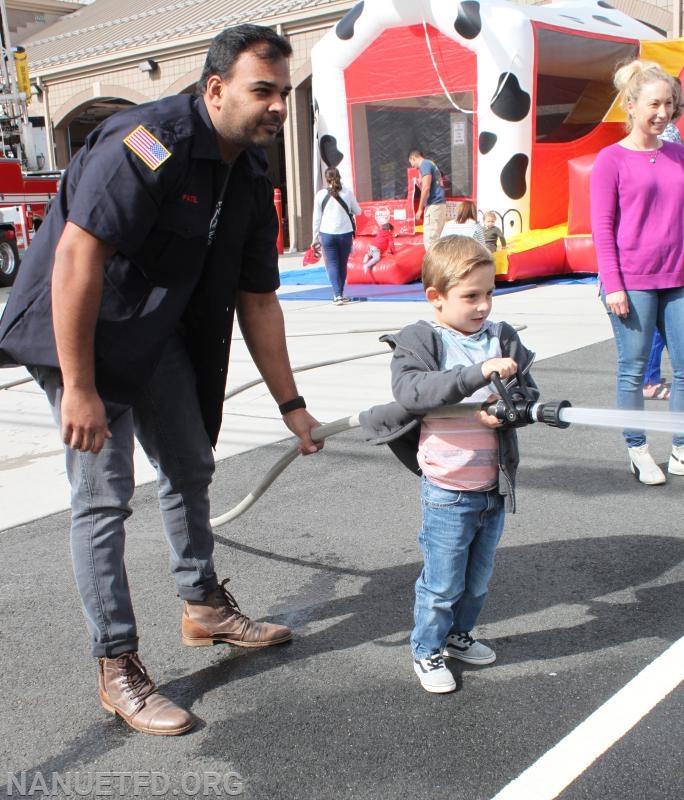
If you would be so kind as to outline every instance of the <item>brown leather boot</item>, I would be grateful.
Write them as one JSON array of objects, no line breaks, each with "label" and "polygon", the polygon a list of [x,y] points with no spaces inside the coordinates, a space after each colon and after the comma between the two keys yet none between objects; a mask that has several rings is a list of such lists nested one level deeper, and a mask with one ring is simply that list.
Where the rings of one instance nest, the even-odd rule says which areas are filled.
[{"label": "brown leather boot", "polygon": [[292,638],[292,632],[286,626],[262,622],[254,622],[242,613],[235,599],[225,586],[229,579],[225,579],[217,589],[203,601],[184,601],[181,628],[182,643],[189,646],[206,646],[218,643],[227,643],[243,647],[258,647],[282,643]]},{"label": "brown leather boot", "polygon": [[177,706],[170,700],[157,692],[154,682],[149,677],[136,652],[129,652],[114,658],[100,658],[98,679],[99,695],[103,708],[108,712],[119,716],[132,728],[141,732],[158,735],[178,735],[186,732],[194,726],[196,720],[189,712]]}]

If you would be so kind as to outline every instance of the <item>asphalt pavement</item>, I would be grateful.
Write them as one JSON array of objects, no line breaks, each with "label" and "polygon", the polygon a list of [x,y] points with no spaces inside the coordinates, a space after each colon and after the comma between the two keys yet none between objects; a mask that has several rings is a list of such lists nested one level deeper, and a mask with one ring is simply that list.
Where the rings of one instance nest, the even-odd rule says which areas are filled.
[{"label": "asphalt pavement", "polygon": [[[673,477],[662,487],[644,487],[631,477],[619,431],[574,425],[564,431],[536,423],[520,430],[519,512],[508,517],[488,601],[476,633],[497,650],[497,663],[481,668],[452,664],[459,690],[441,697],[424,692],[414,676],[408,647],[414,582],[420,569],[418,482],[384,447],[370,447],[357,429],[329,439],[322,454],[296,460],[251,510],[217,532],[216,563],[246,614],[292,625],[295,639],[280,647],[245,652],[225,646],[184,649],[179,636],[181,606],[170,578],[153,485],[143,482],[137,490],[127,536],[127,564],[141,637],[141,657],[163,692],[200,718],[196,730],[179,738],[137,734],[99,708],[95,664],[90,656],[70,565],[66,511],[40,505],[41,483],[61,484],[30,469],[53,459],[54,442],[38,409],[31,418],[20,413],[31,387],[0,391],[2,429],[15,431],[12,447],[34,436],[34,451],[2,450],[0,464],[1,513],[17,518],[16,506],[41,506],[37,517],[0,529],[0,553],[3,565],[0,673],[0,797],[242,797],[260,800],[393,800],[397,798],[616,800],[679,800],[684,792],[682,660],[667,657],[681,652],[684,612],[684,536],[680,519],[684,478]],[[541,356],[534,372],[545,400],[569,399],[576,407],[613,407],[615,356],[602,313],[584,287],[571,286],[524,291],[495,300],[495,311],[516,323]],[[284,299],[295,364],[379,350],[376,328],[398,326],[427,313],[421,304],[359,303],[356,309]],[[289,445],[262,387],[227,402],[225,425],[247,440],[229,444],[237,451],[220,458],[212,491],[212,510],[221,513],[243,497]],[[302,372],[300,385],[322,422],[388,399],[388,358],[382,354]],[[237,348],[233,386],[250,379],[250,368]],[[649,437],[658,462],[667,463],[668,435]],[[651,691],[657,699],[630,725],[630,711]],[[574,775],[560,792],[550,789],[561,767]],[[584,752],[561,748],[576,730]],[[516,782],[530,767],[531,785],[516,794]],[[664,404],[652,400],[648,408],[665,411]],[[663,688],[675,674],[673,692]]]}]

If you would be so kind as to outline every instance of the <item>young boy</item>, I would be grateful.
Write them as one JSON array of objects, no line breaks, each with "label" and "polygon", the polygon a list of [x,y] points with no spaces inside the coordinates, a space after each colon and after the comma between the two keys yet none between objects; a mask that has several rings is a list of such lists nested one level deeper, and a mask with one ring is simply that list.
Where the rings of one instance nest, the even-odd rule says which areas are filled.
[{"label": "young boy", "polygon": [[502,248],[506,248],[506,240],[501,229],[496,225],[497,219],[497,215],[493,210],[485,213],[483,217],[484,227],[484,232],[485,244],[491,252],[496,252],[499,240]]},{"label": "young boy", "polygon": [[414,627],[410,638],[414,669],[424,689],[434,693],[452,692],[457,686],[444,658],[454,658],[470,664],[489,664],[495,660],[494,650],[470,636],[486,599],[496,548],[502,532],[505,510],[514,511],[514,489],[518,455],[516,432],[482,409],[462,417],[434,416],[435,409],[465,401],[478,404],[495,399],[490,378],[496,371],[508,386],[514,386],[519,374],[524,375],[529,397],[538,398],[538,391],[528,372],[534,357],[523,345],[510,324],[489,322],[496,272],[490,252],[470,237],[453,236],[438,240],[424,257],[422,275],[426,298],[434,310],[434,322],[420,321],[382,339],[393,345],[392,387],[396,402],[367,411],[361,425],[374,430],[375,443],[387,442],[404,463],[411,444],[422,473],[422,524],[419,539],[425,565],[415,585]]},{"label": "young boy", "polygon": [[392,240],[394,227],[391,223],[386,223],[381,226],[376,235],[369,244],[367,252],[364,257],[363,266],[364,272],[368,272],[380,259],[385,252],[394,253],[394,245]]}]

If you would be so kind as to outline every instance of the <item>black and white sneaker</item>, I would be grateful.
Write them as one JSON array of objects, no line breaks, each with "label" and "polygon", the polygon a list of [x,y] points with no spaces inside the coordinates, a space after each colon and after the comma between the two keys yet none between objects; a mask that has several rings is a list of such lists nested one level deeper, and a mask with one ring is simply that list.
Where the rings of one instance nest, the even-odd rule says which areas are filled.
[{"label": "black and white sneaker", "polygon": [[457,632],[447,637],[443,651],[443,656],[457,659],[466,663],[477,665],[486,665],[494,662],[496,658],[495,651],[486,645],[472,638],[468,632]]},{"label": "black and white sneaker", "polygon": [[666,476],[650,454],[648,444],[645,444],[640,446],[628,447],[628,451],[631,471],[640,482],[647,485],[660,485],[666,483]]},{"label": "black and white sneaker", "polygon": [[451,672],[447,667],[441,654],[437,653],[429,657],[414,660],[414,669],[424,689],[431,693],[447,693],[456,690],[456,682]]},{"label": "black and white sneaker", "polygon": [[672,445],[671,454],[668,465],[668,473],[681,476],[684,475],[684,446],[678,446]]}]

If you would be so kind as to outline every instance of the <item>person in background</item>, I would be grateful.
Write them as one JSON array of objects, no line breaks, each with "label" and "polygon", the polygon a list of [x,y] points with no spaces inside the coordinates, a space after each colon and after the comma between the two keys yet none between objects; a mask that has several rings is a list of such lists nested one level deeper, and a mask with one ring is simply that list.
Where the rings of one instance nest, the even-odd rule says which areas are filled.
[{"label": "person in background", "polygon": [[485,245],[491,253],[496,251],[500,242],[502,248],[506,247],[506,240],[501,230],[497,225],[497,216],[495,211],[488,211],[483,215],[484,235]]},{"label": "person in background", "polygon": [[368,272],[381,258],[387,252],[394,254],[393,232],[394,226],[390,223],[384,223],[369,244],[367,252],[364,257],[363,266],[364,272]]},{"label": "person in background", "polygon": [[313,218],[313,242],[320,240],[327,274],[333,289],[333,304],[340,306],[350,301],[344,294],[347,272],[348,259],[351,253],[355,228],[354,216],[363,213],[352,191],[342,186],[340,173],[335,167],[328,167],[325,172],[326,188],[320,190],[315,196]]},{"label": "person in background", "polygon": [[414,148],[408,153],[408,159],[411,167],[418,169],[420,174],[420,196],[415,215],[416,225],[423,221],[423,241],[426,252],[432,243],[439,239],[443,227],[446,221],[446,196],[442,183],[441,172],[434,162],[426,158],[420,149]]},{"label": "person in background", "polygon": [[[213,451],[221,426],[233,320],[236,313],[247,346],[290,431],[299,436],[302,454],[318,451],[310,432],[318,425],[299,396],[288,357],[282,311],[278,299],[277,220],[263,147],[274,143],[286,120],[286,102],[291,89],[289,43],[269,28],[245,24],[224,30],[212,41],[198,85],[200,96],[182,94],[134,107],[110,117],[90,134],[64,174],[57,199],[27,253],[0,323],[0,366],[26,365],[46,394],[65,445],[67,475],[71,486],[71,548],[74,571],[94,655],[98,660],[98,689],[101,706],[137,731],[158,735],[180,735],[195,726],[196,717],[159,692],[143,665],[124,556],[126,528],[134,492],[134,436],[157,471],[157,491],[175,591],[181,599],[180,639],[185,646],[209,646],[220,643],[249,648],[276,645],[292,638],[288,626],[247,618],[216,573],[208,491],[215,468]],[[90,681],[74,674],[74,693],[89,691]],[[55,622],[36,619],[35,629]]]},{"label": "person in background", "polygon": [[[656,326],[651,349],[644,378],[643,394],[646,399],[669,400],[670,396],[670,386],[662,380],[661,369],[661,362],[664,343],[662,338]],[[662,141],[668,141],[682,145],[682,139],[679,129],[674,123],[681,115],[682,106],[681,89],[681,83],[679,78],[674,77],[675,85],[678,95],[675,99],[675,108],[671,120],[667,125],[664,130],[658,137]]]},{"label": "person in background", "polygon": [[673,77],[675,94],[673,101],[673,112],[670,120],[663,131],[658,137],[662,141],[667,141],[682,144],[682,138],[679,129],[675,123],[681,116],[682,110],[682,86],[679,77]]},{"label": "person in background", "polygon": [[[635,60],[619,68],[613,76],[619,102],[627,114],[626,137],[598,153],[590,178],[591,223],[597,258],[601,297],[612,325],[617,351],[617,404],[620,409],[640,410],[644,407],[643,380],[655,328],[659,329],[667,346],[673,371],[670,411],[684,412],[684,214],[684,146],[659,139],[676,109],[677,88],[673,78],[654,62]],[[623,431],[631,471],[640,482],[649,485],[664,484],[666,476],[649,451],[645,431],[629,427]],[[684,430],[673,433],[668,469],[669,475],[684,475]]]},{"label": "person in background", "polygon": [[477,221],[477,210],[474,202],[470,200],[465,200],[460,203],[459,209],[455,218],[447,221],[442,230],[441,237],[456,235],[465,236],[473,238],[481,245],[485,246],[485,230],[481,224]]}]

